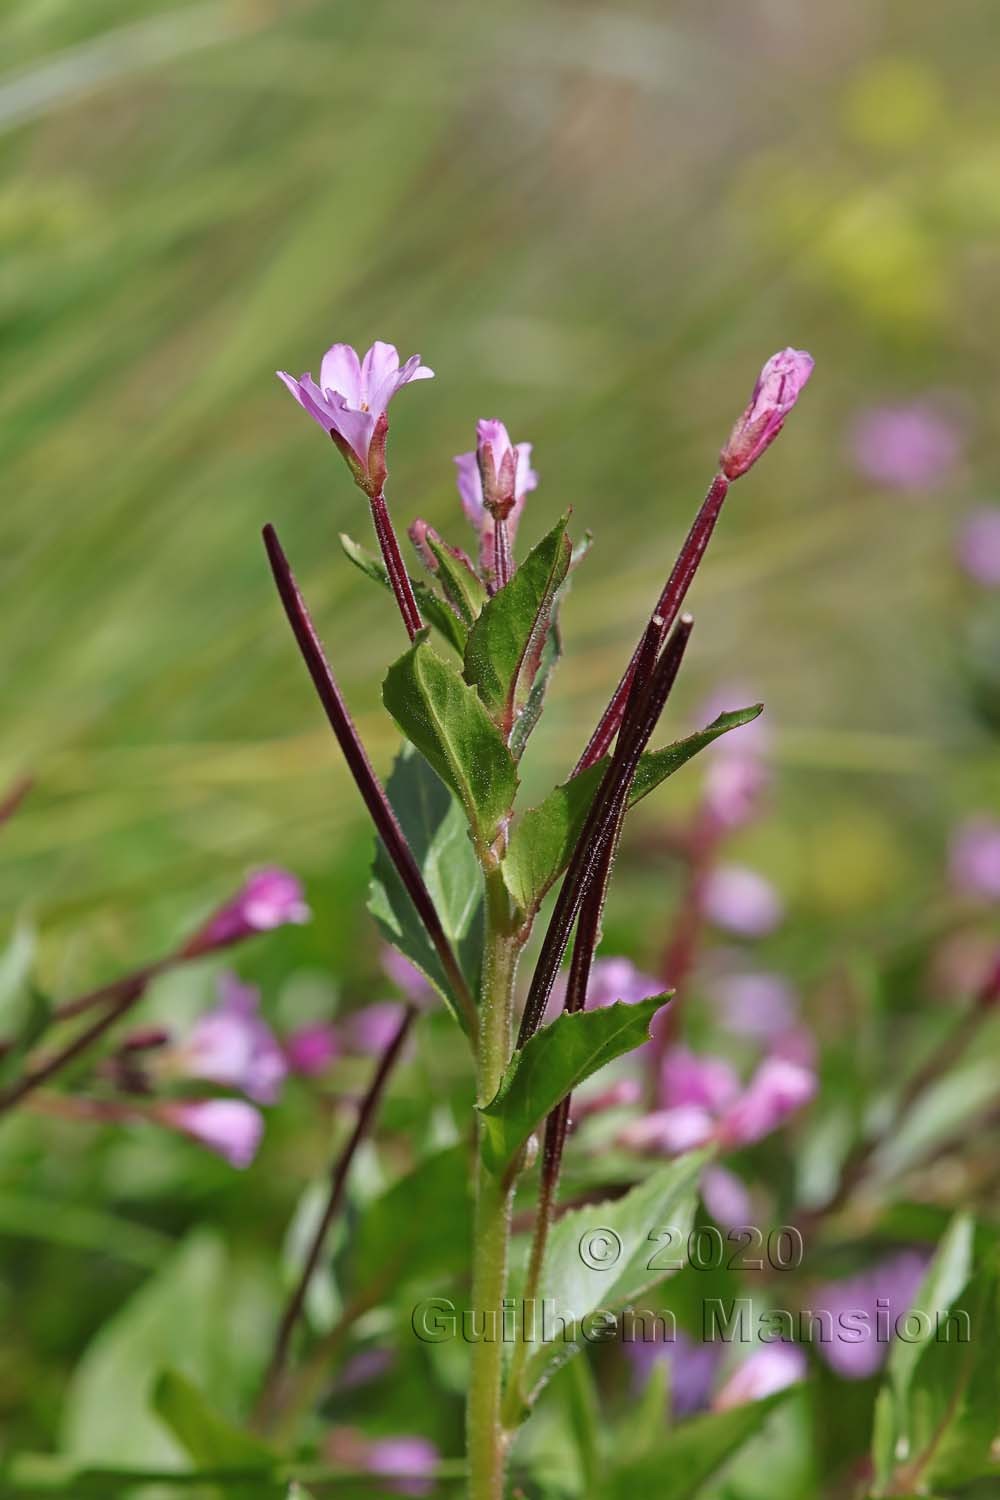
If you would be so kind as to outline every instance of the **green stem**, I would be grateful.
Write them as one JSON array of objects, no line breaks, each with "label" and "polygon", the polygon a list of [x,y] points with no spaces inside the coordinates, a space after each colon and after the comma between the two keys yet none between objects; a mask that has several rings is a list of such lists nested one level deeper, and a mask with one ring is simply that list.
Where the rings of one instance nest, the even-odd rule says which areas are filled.
[{"label": "green stem", "polygon": [[[480,1131],[478,1147],[473,1255],[472,1309],[480,1337],[473,1344],[467,1411],[467,1433],[470,1500],[502,1500],[507,1441],[500,1418],[503,1378],[503,1299],[505,1294],[513,1185],[496,1178],[484,1164]],[[513,989],[519,948],[509,899],[499,869],[486,872],[486,944],[480,1016],[477,1093],[480,1105],[489,1102],[498,1089],[511,1052]]]}]

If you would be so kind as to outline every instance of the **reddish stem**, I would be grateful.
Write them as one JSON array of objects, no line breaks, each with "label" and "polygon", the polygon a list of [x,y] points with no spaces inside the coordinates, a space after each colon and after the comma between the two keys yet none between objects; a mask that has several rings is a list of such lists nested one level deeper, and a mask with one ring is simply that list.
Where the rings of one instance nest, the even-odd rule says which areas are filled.
[{"label": "reddish stem", "polygon": [[359,1106],[356,1122],[350,1136],[332,1166],[328,1199],[322,1216],[313,1235],[301,1273],[280,1321],[259,1404],[260,1416],[265,1419],[270,1414],[287,1361],[292,1335],[303,1308],[310,1283],[318,1265],[328,1234],[342,1204],[350,1168],[359,1147],[372,1124],[385,1087],[417,1013],[415,1006],[408,1005],[395,1031],[382,1054]]},{"label": "reddish stem", "polygon": [[291,569],[272,525],[264,528],[263,537],[275,582],[287,617],[317,693],[354,780],[377,831],[428,934],[465,1017],[467,1029],[474,1045],[478,1024],[475,1005],[431,897],[403,831],[370,762],[329,665]]},{"label": "reddish stem", "polygon": [[384,496],[381,492],[370,498],[371,511],[374,527],[388,575],[403,621],[411,641],[423,627],[423,621],[418,608],[410,580],[403,561]]},{"label": "reddish stem", "polygon": [[26,775],[15,781],[0,801],[0,825],[8,821],[17,811],[34,786],[34,777]]},{"label": "reddish stem", "polygon": [[[682,617],[658,661],[656,655],[660,633],[658,616],[654,616],[647,627],[639,653],[639,669],[635,676],[635,691],[629,696],[628,711],[614,753],[595,796],[569,864],[542,945],[523,1012],[517,1045],[522,1048],[541,1022],[577,914],[604,856],[606,840],[627,803],[629,790],[641,756],[655,728],[678,671],[693,623],[689,617]],[[647,674],[653,661],[657,662],[647,680]]]},{"label": "reddish stem", "polygon": [[[720,472],[715,477],[699,510],[654,610],[662,621],[661,644],[674,622],[709,542],[729,487],[729,480]],[[621,723],[639,658],[641,641],[575,768],[574,775],[596,763],[607,751]]]},{"label": "reddish stem", "polygon": [[513,570],[510,543],[510,535],[506,517],[494,519],[494,575],[497,592],[506,585],[512,574]]},{"label": "reddish stem", "polygon": [[54,1052],[20,1077],[0,1093],[0,1114],[7,1112],[29,1094],[79,1058],[115,1024],[130,1011],[145,991],[145,981],[137,978],[132,988],[126,990],[105,1013],[58,1051]]}]

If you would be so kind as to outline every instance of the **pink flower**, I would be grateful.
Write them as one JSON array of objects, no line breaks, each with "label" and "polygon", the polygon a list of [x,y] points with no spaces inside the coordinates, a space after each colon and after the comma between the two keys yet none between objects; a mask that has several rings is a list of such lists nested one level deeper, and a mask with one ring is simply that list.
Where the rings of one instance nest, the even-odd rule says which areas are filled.
[{"label": "pink flower", "polygon": [[385,1051],[396,1033],[403,1018],[404,1006],[394,1002],[378,1002],[357,1011],[345,1018],[343,1030],[348,1049],[359,1054],[377,1054]]},{"label": "pink flower", "polygon": [[457,485],[464,511],[480,537],[480,569],[488,576],[494,572],[495,514],[507,519],[509,541],[513,542],[527,494],[537,487],[538,477],[530,464],[532,445],[527,443],[512,444],[504,423],[494,419],[481,419],[477,425],[477,449],[455,457]]},{"label": "pink flower", "polygon": [[858,468],[870,480],[891,489],[914,492],[932,489],[949,477],[960,457],[961,439],[954,422],[928,401],[918,401],[908,404],[888,405],[867,410],[857,420],[853,436],[853,455]]},{"label": "pink flower", "polygon": [[982,507],[967,517],[960,531],[957,542],[957,555],[961,566],[970,578],[987,587],[1000,587],[1000,507]]},{"label": "pink flower", "polygon": [[207,1099],[172,1103],[160,1107],[156,1117],[226,1159],[234,1167],[242,1169],[250,1165],[256,1153],[263,1130],[263,1117],[257,1109],[244,1101],[232,1099]]},{"label": "pink flower", "polygon": [[773,931],[783,918],[783,903],[774,888],[762,875],[744,866],[735,864],[721,864],[709,873],[702,889],[702,910],[707,920],[717,926],[742,937],[763,937]]},{"label": "pink flower", "polygon": [[259,990],[241,983],[234,975],[223,975],[220,980],[221,1003],[197,1021],[188,1039],[177,1052],[173,1065],[187,1076],[208,1081],[239,1090],[259,1104],[274,1104],[278,1099],[287,1070],[284,1054],[274,1035],[259,1014]]},{"label": "pink flower", "polygon": [[637,1394],[644,1389],[656,1364],[665,1360],[669,1369],[669,1400],[673,1416],[685,1417],[707,1408],[718,1367],[725,1350],[721,1343],[694,1340],[679,1329],[671,1338],[659,1340],[624,1339],[621,1344],[633,1373],[633,1388]]},{"label": "pink flower", "polygon": [[811,1069],[780,1057],[771,1057],[761,1063],[744,1092],[724,1112],[719,1123],[718,1137],[726,1147],[740,1147],[756,1143],[781,1125],[787,1117],[809,1102],[816,1091],[816,1078]]},{"label": "pink flower", "polygon": [[357,482],[371,495],[380,493],[385,479],[384,453],[387,406],[397,391],[411,381],[432,378],[434,372],[421,364],[419,355],[414,355],[401,367],[396,347],[377,340],[360,360],[354,348],[346,344],[334,344],[323,357],[318,385],[307,372],[297,380],[283,371],[276,372],[303,409],[329,433],[347,461]]},{"label": "pink flower", "polygon": [[712,1140],[715,1134],[716,1124],[711,1112],[702,1106],[689,1104],[653,1111],[629,1123],[619,1132],[618,1141],[624,1148],[640,1151],[655,1151],[673,1156],[697,1149]]},{"label": "pink flower", "polygon": [[702,1174],[700,1184],[701,1197],[708,1213],[725,1229],[752,1224],[752,1207],[749,1192],[741,1178],[725,1167],[716,1164],[706,1168]]},{"label": "pink flower", "polygon": [[341,1052],[340,1044],[336,1030],[332,1024],[325,1022],[314,1022],[303,1025],[286,1037],[284,1051],[287,1063],[292,1072],[308,1077],[323,1073]]},{"label": "pink flower", "polygon": [[[875,1374],[885,1360],[896,1320],[907,1313],[912,1306],[927,1269],[928,1256],[911,1249],[886,1259],[857,1275],[827,1284],[816,1293],[815,1306],[820,1337],[815,1340],[818,1352],[836,1373],[847,1379],[865,1379]],[[823,1335],[832,1330],[832,1338]]]},{"label": "pink flower", "polygon": [[781,975],[767,972],[745,972],[722,975],[714,981],[711,998],[720,1021],[730,1032],[749,1037],[765,1040],[778,1036],[794,1027],[797,1019],[797,1004],[794,989]]},{"label": "pink flower", "polygon": [[190,957],[228,946],[255,934],[271,930],[287,924],[303,924],[311,919],[311,911],[305,901],[301,884],[295,876],[278,867],[268,867],[253,873],[230,902],[226,903],[184,947],[184,955]]},{"label": "pink flower", "polygon": [[789,1386],[800,1382],[805,1378],[807,1366],[806,1356],[802,1350],[793,1344],[777,1343],[763,1345],[740,1364],[718,1392],[712,1404],[714,1410],[719,1411],[761,1400]]},{"label": "pink flower", "polygon": [[660,1098],[663,1106],[627,1124],[619,1134],[618,1141],[627,1148],[677,1155],[715,1141],[729,1150],[755,1143],[778,1127],[792,1113],[811,1099],[817,1086],[814,1072],[805,1064],[772,1055],[760,1065],[745,1088],[741,1088],[734,1070],[722,1059],[697,1056],[683,1047],[674,1047],[666,1056],[662,1068]]},{"label": "pink flower", "polygon": [[1000,901],[1000,820],[985,816],[979,816],[968,820],[959,827],[952,842],[950,856],[950,873],[952,882],[959,893],[991,903]]},{"label": "pink flower", "polygon": [[432,1494],[434,1487],[433,1480],[439,1461],[439,1451],[431,1441],[417,1436],[400,1436],[375,1439],[368,1448],[364,1465],[370,1472],[396,1481],[386,1486],[395,1493],[418,1496]]},{"label": "pink flower", "polygon": [[708,1110],[713,1116],[717,1115],[735,1100],[740,1092],[739,1079],[734,1069],[724,1059],[708,1056],[699,1056],[683,1046],[675,1046],[664,1057],[661,1069],[660,1088],[660,1101],[666,1109],[694,1105]]},{"label": "pink flower", "polygon": [[785,419],[811,375],[814,364],[812,357],[804,351],[787,348],[770,358],[764,366],[756,383],[748,406],[735,426],[720,456],[720,466],[726,477],[732,481],[746,473],[780,433]]},{"label": "pink flower", "polygon": [[389,944],[383,944],[380,949],[379,960],[382,970],[399,991],[413,1004],[420,1004],[431,998],[432,992],[429,982],[418,968]]},{"label": "pink flower", "polygon": [[585,1089],[573,1096],[572,1113],[573,1124],[578,1124],[584,1119],[609,1110],[637,1104],[641,1098],[642,1088],[638,1078],[625,1077],[597,1092],[589,1093]]},{"label": "pink flower", "polygon": [[661,982],[640,970],[626,958],[618,956],[611,956],[597,960],[593,965],[587,995],[587,1009],[608,1007],[618,1001],[636,1003],[662,993],[663,987]]}]

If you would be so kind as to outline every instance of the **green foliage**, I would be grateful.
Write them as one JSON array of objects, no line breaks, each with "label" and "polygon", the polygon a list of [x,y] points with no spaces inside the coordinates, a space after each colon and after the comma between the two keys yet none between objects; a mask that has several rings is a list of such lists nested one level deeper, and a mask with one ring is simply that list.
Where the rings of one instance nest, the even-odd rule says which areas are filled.
[{"label": "green foliage", "polygon": [[565,533],[565,516],[535,547],[507,583],[486,604],[469,633],[465,655],[464,676],[473,685],[505,739],[509,739],[515,721],[525,708],[541,662],[549,630],[556,595],[566,577],[571,557],[571,544]]},{"label": "green foliage", "polygon": [[[410,581],[418,605],[423,616],[461,656],[464,652],[467,635],[466,623],[421,579],[411,577]],[[344,553],[361,573],[379,584],[392,595],[392,588],[385,565],[382,559],[361,546],[345,533],[340,533],[340,540]]]},{"label": "green foliage", "polygon": [[759,1434],[774,1411],[786,1401],[792,1392],[786,1389],[760,1401],[750,1403],[725,1411],[705,1414],[689,1420],[640,1456],[625,1453],[625,1461],[606,1478],[601,1494],[604,1500],[635,1500],[636,1495],[655,1495],[656,1500],[687,1500],[743,1446]]},{"label": "green foliage", "polygon": [[538,1031],[512,1059],[495,1098],[481,1109],[487,1165],[497,1174],[505,1172],[530,1135],[565,1096],[610,1061],[634,1049],[649,1039],[649,1025],[655,1013],[670,999],[664,994],[634,1003],[619,1002],[596,1010],[561,1015]]},{"label": "green foliage", "polygon": [[271,1470],[276,1462],[276,1456],[268,1447],[219,1415],[195,1384],[177,1371],[168,1369],[161,1372],[152,1389],[151,1406],[196,1466],[212,1469]]},{"label": "green foliage", "polygon": [[[539,1307],[547,1298],[554,1312],[567,1321],[567,1338],[530,1344],[521,1385],[515,1396],[526,1413],[549,1378],[587,1343],[586,1318],[599,1310],[616,1313],[671,1273],[657,1267],[657,1244],[649,1239],[657,1224],[671,1224],[685,1237],[694,1219],[698,1181],[705,1158],[704,1153],[692,1153],[659,1168],[622,1198],[566,1213],[552,1229],[539,1292]],[[611,1265],[591,1266],[584,1255],[586,1237],[597,1229],[613,1232],[622,1249]]]},{"label": "green foliage", "polygon": [[[482,905],[482,873],[468,834],[464,811],[446,785],[421,755],[408,747],[399,754],[386,785],[387,795],[418,865],[445,932],[460,957],[473,993],[477,987]],[[401,880],[381,841],[377,840],[368,905],[384,936],[430,980],[459,1021],[461,1010],[437,954]]]},{"label": "green foliage", "polygon": [[[607,765],[606,758],[555,788],[539,806],[526,810],[514,823],[503,867],[505,881],[516,903],[526,911],[535,911],[568,863]],[[631,789],[630,807],[643,798],[722,734],[748,723],[761,714],[761,704],[743,710],[721,714],[703,730],[642,757]]]},{"label": "green foliage", "polygon": [[428,535],[426,543],[437,562],[439,583],[453,609],[467,628],[473,625],[487,601],[488,597],[485,587],[463,556],[436,537]]},{"label": "green foliage", "polygon": [[517,771],[509,750],[473,688],[421,638],[388,669],[383,688],[384,703],[401,729],[456,794],[464,808],[477,845],[484,850],[492,844],[502,822],[509,814],[517,788]]},{"label": "green foliage", "polygon": [[468,1152],[462,1145],[433,1152],[368,1205],[349,1255],[353,1285],[360,1294],[375,1289],[382,1295],[391,1295],[415,1281],[453,1274],[467,1265],[472,1231],[472,1209],[468,1177]]},{"label": "green foliage", "polygon": [[220,1384],[230,1392],[238,1369],[237,1386],[254,1381],[263,1351],[248,1318],[250,1306],[228,1263],[221,1241],[208,1231],[198,1231],[106,1322],[77,1365],[67,1395],[63,1426],[63,1451],[78,1461],[151,1465],[176,1462],[182,1451],[151,1411],[149,1402],[157,1372],[169,1366],[210,1391]]},{"label": "green foliage", "polygon": [[1000,1285],[995,1248],[985,1266],[973,1275],[973,1225],[969,1215],[961,1214],[951,1221],[912,1305],[924,1319],[924,1334],[914,1339],[895,1338],[876,1403],[872,1451],[876,1495],[929,1492],[959,1486],[999,1472],[991,1451],[1000,1423],[1000,1364],[996,1359],[995,1338],[1000,1321]]}]

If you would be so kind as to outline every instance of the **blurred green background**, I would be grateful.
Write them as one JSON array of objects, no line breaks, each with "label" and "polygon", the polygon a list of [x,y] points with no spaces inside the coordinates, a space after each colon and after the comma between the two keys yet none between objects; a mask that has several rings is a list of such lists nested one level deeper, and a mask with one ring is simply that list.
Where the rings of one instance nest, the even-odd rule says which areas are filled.
[{"label": "blurred green background", "polygon": [[[964,604],[950,543],[961,510],[994,492],[999,368],[991,311],[1000,296],[1000,58],[996,9],[985,0],[814,5],[774,0],[659,5],[307,3],[8,0],[1,19],[2,507],[3,773],[34,772],[39,788],[0,844],[0,895],[7,910],[30,906],[47,931],[53,980],[74,976],[150,950],[192,905],[219,895],[250,862],[276,859],[329,886],[360,891],[364,836],[357,808],[276,607],[258,536],[265,519],[278,524],[375,758],[385,766],[395,738],[378,705],[381,668],[402,643],[398,619],[339,555],[339,529],[368,540],[365,507],[338,461],[273,379],[274,368],[313,369],[330,340],[388,338],[438,371],[394,406],[389,497],[401,527],[417,514],[459,530],[450,455],[470,446],[474,419],[496,413],[534,446],[541,483],[523,530],[532,539],[569,503],[598,542],[566,612],[569,654],[530,768],[540,781],[564,772],[608,690],[711,474],[714,455],[765,356],[788,342],[813,351],[818,371],[786,437],[734,494],[693,601],[699,624],[681,707],[732,681],[766,702],[785,774],[778,819],[757,835],[757,857],[792,899],[851,918],[908,905],[941,864],[944,829],[958,812],[996,799],[998,774],[963,685],[955,632]],[[850,463],[849,426],[868,401],[900,401],[931,389],[960,408],[964,456],[944,483],[918,499],[880,491]]]}]

